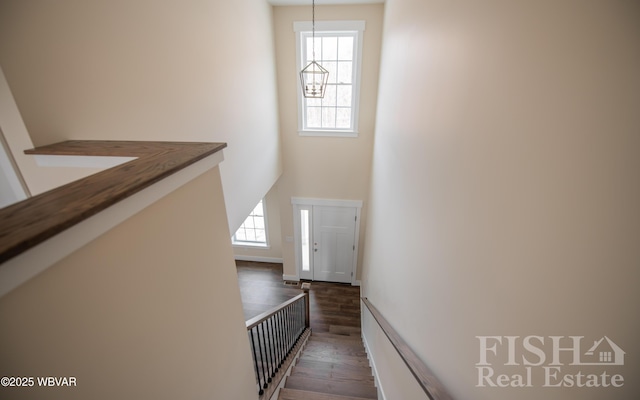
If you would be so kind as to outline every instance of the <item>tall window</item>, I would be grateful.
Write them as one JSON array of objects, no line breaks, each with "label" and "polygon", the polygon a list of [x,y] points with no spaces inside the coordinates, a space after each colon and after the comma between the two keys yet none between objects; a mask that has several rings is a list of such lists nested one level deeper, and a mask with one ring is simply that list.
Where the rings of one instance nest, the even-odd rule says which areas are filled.
[{"label": "tall window", "polygon": [[306,98],[302,95],[300,86],[298,87],[299,133],[304,136],[341,136],[354,137],[358,135],[358,115],[362,38],[365,27],[365,21],[316,21],[315,43],[313,39],[311,22],[297,22],[293,24],[297,39],[297,50],[298,72],[314,59],[319,63],[329,72],[329,79],[324,98]]},{"label": "tall window", "polygon": [[233,236],[232,241],[234,245],[247,246],[267,247],[268,245],[267,239],[266,222],[264,208],[264,201],[262,199],[252,211],[240,227]]}]

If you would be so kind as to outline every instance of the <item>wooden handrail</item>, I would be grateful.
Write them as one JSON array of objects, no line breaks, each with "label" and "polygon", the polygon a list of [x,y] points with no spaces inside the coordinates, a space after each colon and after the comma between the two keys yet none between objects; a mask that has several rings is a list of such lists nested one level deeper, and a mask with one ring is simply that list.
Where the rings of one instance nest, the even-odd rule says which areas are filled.
[{"label": "wooden handrail", "polygon": [[400,336],[398,333],[367,298],[362,297],[362,301],[367,307],[381,328],[426,394],[432,400],[453,400],[452,396],[448,393],[446,389],[440,382],[426,365]]},{"label": "wooden handrail", "polygon": [[226,147],[225,143],[167,142],[113,141],[66,141],[25,151],[26,154],[41,155],[71,155],[136,157],[136,159],[78,180],[6,207],[0,210],[0,264],[16,256],[151,185]]},{"label": "wooden handrail", "polygon": [[246,326],[247,330],[248,330],[258,325],[289,305],[296,302],[305,297],[305,292],[298,295],[271,309],[260,314],[246,321]]}]

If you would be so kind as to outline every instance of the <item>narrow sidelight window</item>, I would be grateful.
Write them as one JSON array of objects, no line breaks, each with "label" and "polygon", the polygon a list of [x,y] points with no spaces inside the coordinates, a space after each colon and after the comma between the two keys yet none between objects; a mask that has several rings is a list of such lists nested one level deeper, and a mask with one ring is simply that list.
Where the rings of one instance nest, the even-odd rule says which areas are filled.
[{"label": "narrow sidelight window", "polygon": [[302,271],[310,271],[310,254],[311,250],[310,245],[310,237],[309,210],[303,210],[300,210],[301,230],[301,241]]}]

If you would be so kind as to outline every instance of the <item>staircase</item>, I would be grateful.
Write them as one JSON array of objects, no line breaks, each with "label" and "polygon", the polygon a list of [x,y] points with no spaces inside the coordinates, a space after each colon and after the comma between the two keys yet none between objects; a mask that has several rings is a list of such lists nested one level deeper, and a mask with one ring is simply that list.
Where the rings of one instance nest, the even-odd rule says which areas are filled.
[{"label": "staircase", "polygon": [[359,328],[336,330],[341,333],[321,332],[312,334],[293,369],[290,376],[286,378],[285,386],[280,391],[278,400],[350,400],[377,399],[377,391],[364,347],[361,340]]}]

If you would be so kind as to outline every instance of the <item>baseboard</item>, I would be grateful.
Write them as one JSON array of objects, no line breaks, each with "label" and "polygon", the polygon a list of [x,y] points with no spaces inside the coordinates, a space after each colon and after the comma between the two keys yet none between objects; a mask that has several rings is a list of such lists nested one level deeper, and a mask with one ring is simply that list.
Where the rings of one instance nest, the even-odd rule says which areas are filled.
[{"label": "baseboard", "polygon": [[283,259],[281,258],[271,257],[255,256],[239,255],[235,255],[235,260],[246,261],[260,262],[275,263],[283,263]]},{"label": "baseboard", "polygon": [[289,275],[283,274],[283,280],[286,281],[296,281],[296,282],[300,281],[300,278],[296,275]]},{"label": "baseboard", "polygon": [[387,400],[381,383],[379,377],[373,356],[365,336],[363,330],[361,335],[369,363],[373,373],[375,386],[377,387],[379,396],[379,400]]}]

